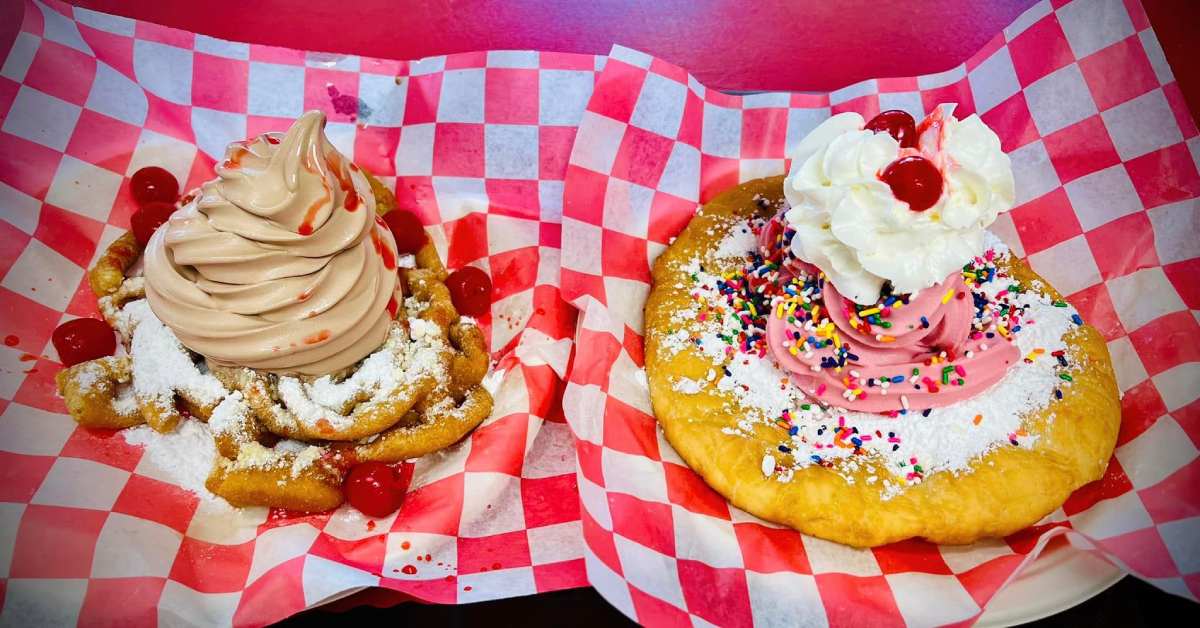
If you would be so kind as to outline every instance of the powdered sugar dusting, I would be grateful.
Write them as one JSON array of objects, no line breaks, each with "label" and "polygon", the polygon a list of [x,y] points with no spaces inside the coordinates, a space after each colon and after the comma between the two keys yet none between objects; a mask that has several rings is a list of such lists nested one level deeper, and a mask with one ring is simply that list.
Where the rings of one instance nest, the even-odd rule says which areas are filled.
[{"label": "powdered sugar dusting", "polygon": [[716,258],[742,257],[757,249],[757,237],[750,225],[750,221],[745,220],[734,224],[729,233],[720,243],[716,252]]},{"label": "powdered sugar dusting", "polygon": [[129,428],[119,432],[126,442],[144,447],[144,458],[174,484],[197,495],[203,500],[232,509],[225,500],[209,492],[205,486],[205,482],[213,466],[217,454],[210,428],[204,423],[194,420],[187,420],[180,423],[177,430],[167,433],[160,433],[145,425]]},{"label": "powdered sugar dusting", "polygon": [[144,298],[128,303],[122,310],[134,327],[131,348],[133,359],[133,389],[139,398],[160,403],[173,403],[174,392],[178,390],[187,392],[191,398],[205,405],[215,404],[228,393],[217,379],[194,364],[189,353],[172,331],[160,322]]},{"label": "powdered sugar dusting", "polygon": [[227,435],[237,442],[242,443],[252,440],[252,436],[245,429],[250,411],[250,407],[245,403],[241,391],[233,391],[214,409],[208,421],[208,425],[214,435]]},{"label": "powdered sugar dusting", "polygon": [[293,377],[279,377],[277,389],[284,404],[298,420],[312,427],[327,423],[335,429],[349,428],[357,419],[344,413],[357,401],[398,394],[401,387],[422,377],[433,376],[442,382],[445,378],[439,356],[449,349],[438,325],[418,318],[409,319],[411,341],[401,325],[394,325],[385,344],[365,359],[354,374],[342,382],[336,382],[329,376],[322,377],[309,384]]},{"label": "powdered sugar dusting", "polygon": [[117,387],[117,394],[113,400],[112,407],[115,411],[123,415],[132,414],[138,411],[137,400],[131,385],[122,385]]}]

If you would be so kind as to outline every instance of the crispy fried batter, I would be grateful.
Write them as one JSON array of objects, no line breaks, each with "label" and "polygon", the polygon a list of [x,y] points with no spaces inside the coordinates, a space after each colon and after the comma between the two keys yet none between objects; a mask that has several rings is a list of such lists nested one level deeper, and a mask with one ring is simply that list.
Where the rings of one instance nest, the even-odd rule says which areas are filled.
[{"label": "crispy fried batter", "polygon": [[174,430],[178,423],[183,417],[174,404],[174,397],[143,395],[135,395],[143,420],[155,430],[161,433],[168,433]]},{"label": "crispy fried batter", "polygon": [[145,297],[144,281],[143,277],[133,277],[123,281],[117,289],[105,295],[98,298],[98,307],[104,318],[109,325],[119,332],[127,347],[132,338],[132,330],[128,329],[121,314],[121,310],[128,302]]},{"label": "crispy fried batter", "polygon": [[383,432],[378,438],[368,443],[355,446],[351,449],[350,459],[360,461],[377,461],[390,463],[418,457],[450,446],[459,441],[478,425],[490,414],[493,404],[492,396],[481,386],[476,386],[466,393],[463,403],[455,405],[448,399],[433,407],[426,409],[419,423],[412,425],[400,425]]},{"label": "crispy fried batter", "polygon": [[417,267],[428,271],[439,282],[444,282],[448,275],[447,271],[442,263],[436,248],[431,240],[427,240],[425,244],[419,249],[415,255]]},{"label": "crispy fried batter", "polygon": [[392,191],[388,188],[374,176],[365,170],[360,170],[369,183],[376,202],[376,210],[379,215],[383,215],[397,207],[397,201]]},{"label": "crispy fried batter", "polygon": [[238,507],[265,506],[305,512],[321,512],[334,509],[344,501],[341,486],[344,475],[339,466],[320,461],[296,466],[298,453],[279,453],[261,446],[245,445],[235,460],[219,456],[206,482],[208,490],[224,498],[231,504]]},{"label": "crispy fried batter", "polygon": [[353,441],[371,436],[389,428],[399,422],[410,409],[433,388],[435,381],[431,376],[423,376],[415,380],[402,383],[397,387],[355,407],[349,417],[352,421],[349,425],[338,427],[327,420],[320,420],[314,425],[302,420],[277,400],[277,393],[272,394],[272,387],[265,377],[259,374],[253,374],[246,386],[241,389],[258,420],[266,430],[286,438],[309,441]]},{"label": "crispy fried batter", "polygon": [[69,413],[82,427],[120,429],[144,423],[143,417],[134,403],[123,404],[117,400],[123,398],[122,393],[128,394],[132,372],[131,359],[127,356],[101,358],[81,363],[60,371],[56,376],[59,394],[64,398]]},{"label": "crispy fried batter", "polygon": [[437,276],[436,272],[423,268],[403,271],[412,297],[423,304],[418,317],[436,324],[444,332],[448,332],[450,325],[457,321],[459,317],[458,313],[454,306],[448,289]]},{"label": "crispy fried batter", "polygon": [[489,366],[489,357],[483,331],[478,326],[459,322],[450,327],[449,340],[456,350],[450,364],[450,381],[448,385],[448,392],[454,399],[461,399],[472,388],[478,385],[486,374]]},{"label": "crispy fried batter", "polygon": [[137,259],[141,252],[141,248],[138,244],[131,230],[119,237],[108,246],[105,252],[89,272],[89,284],[94,294],[98,297],[103,297],[117,291],[125,279],[125,272]]}]

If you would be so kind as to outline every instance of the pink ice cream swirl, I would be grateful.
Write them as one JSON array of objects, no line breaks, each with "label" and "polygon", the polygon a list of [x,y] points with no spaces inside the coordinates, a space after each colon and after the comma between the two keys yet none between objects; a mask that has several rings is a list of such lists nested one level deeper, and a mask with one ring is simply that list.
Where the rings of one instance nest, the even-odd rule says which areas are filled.
[{"label": "pink ice cream swirl", "polygon": [[809,287],[810,310],[780,308],[768,315],[767,340],[773,357],[805,394],[826,404],[856,411],[879,413],[921,410],[949,405],[981,393],[1001,379],[1011,365],[1021,358],[1017,346],[992,324],[992,312],[980,306],[960,271],[955,271],[939,283],[912,294],[883,294],[874,305],[863,306],[845,297],[812,266],[790,255],[785,241],[789,235],[780,216],[769,221],[759,234],[763,256],[780,264],[784,280]]}]

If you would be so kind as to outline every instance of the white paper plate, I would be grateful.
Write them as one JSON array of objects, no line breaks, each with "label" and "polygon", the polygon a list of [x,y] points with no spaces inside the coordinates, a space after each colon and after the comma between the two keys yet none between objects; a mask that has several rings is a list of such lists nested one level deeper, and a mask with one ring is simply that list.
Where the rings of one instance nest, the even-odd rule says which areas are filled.
[{"label": "white paper plate", "polygon": [[995,595],[976,624],[980,628],[998,628],[1025,623],[1053,615],[1077,605],[1106,590],[1126,575],[1119,568],[1092,553],[1063,543],[1046,550],[1013,581]]}]

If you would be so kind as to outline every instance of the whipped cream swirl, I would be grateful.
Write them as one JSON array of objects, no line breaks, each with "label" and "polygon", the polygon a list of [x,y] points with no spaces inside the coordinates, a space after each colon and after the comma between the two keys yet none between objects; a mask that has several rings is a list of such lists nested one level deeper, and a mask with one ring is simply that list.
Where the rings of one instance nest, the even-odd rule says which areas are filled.
[{"label": "whipped cream swirl", "polygon": [[268,133],[249,141],[231,143],[216,170],[218,177],[202,185],[197,197],[180,210],[151,237],[144,254],[147,297],[153,312],[188,347],[217,365],[235,365],[279,373],[312,376],[331,374],[354,364],[383,345],[400,298],[394,238],[376,214],[375,200],[364,174],[330,144],[324,134],[325,114],[312,110],[298,119],[286,134]]},{"label": "whipped cream swirl", "polygon": [[[862,305],[878,301],[884,281],[891,281],[894,293],[914,293],[937,284],[983,250],[983,233],[1000,212],[1010,210],[1014,201],[1014,182],[1009,158],[1001,149],[999,138],[974,114],[960,121],[938,109],[919,125],[917,147],[904,149],[889,133],[865,130],[863,117],[851,111],[830,117],[803,139],[791,157],[791,168],[783,187],[791,208],[784,213],[786,226],[795,230],[790,254],[821,269],[844,297]],[[906,202],[900,201],[879,175],[891,162],[906,156],[921,156],[933,163],[943,176],[943,192],[935,204],[926,211],[912,211]]]}]

